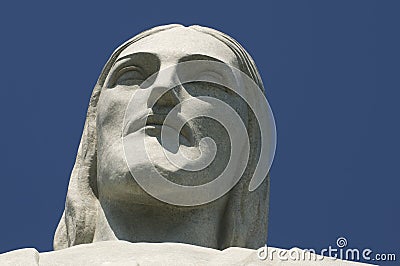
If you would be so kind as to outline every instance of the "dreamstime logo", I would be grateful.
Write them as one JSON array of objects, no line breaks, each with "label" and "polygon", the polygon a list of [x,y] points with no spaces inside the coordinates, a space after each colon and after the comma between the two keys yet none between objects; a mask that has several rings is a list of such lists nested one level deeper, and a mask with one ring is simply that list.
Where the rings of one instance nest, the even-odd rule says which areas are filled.
[{"label": "dreamstime logo", "polygon": [[[162,69],[145,80],[133,93],[125,112],[122,133],[122,138],[125,158],[130,171],[135,180],[147,193],[160,200],[170,204],[181,206],[194,206],[204,204],[215,200],[226,194],[240,180],[249,162],[251,139],[248,134],[248,128],[236,108],[225,102],[230,100],[223,97],[212,97],[210,91],[221,89],[231,91],[229,95],[236,94],[254,115],[260,134],[260,151],[256,165],[248,187],[249,192],[255,190],[267,176],[274,157],[276,145],[276,130],[272,111],[263,92],[255,82],[246,74],[238,69],[220,62],[204,60],[195,60],[181,63]],[[230,143],[230,156],[228,162],[220,175],[211,181],[205,184],[191,186],[174,183],[164,177],[159,171],[159,166],[173,172],[180,170],[191,172],[198,172],[208,167],[214,160],[217,153],[217,143],[211,137],[204,137],[195,144],[198,156],[188,156],[193,149],[190,145],[181,145],[180,140],[185,127],[189,127],[189,131],[194,134],[195,129],[190,127],[191,120],[202,117],[211,118],[223,126],[228,134]],[[204,92],[204,84],[207,90],[199,96],[182,97],[184,99],[172,106],[162,122],[160,133],[160,146],[150,142],[143,129],[148,125],[148,117],[156,115],[153,108],[161,97],[170,92],[176,94],[176,90],[190,86],[196,87],[196,84],[202,84],[198,90]],[[138,162],[152,166],[151,171],[145,171],[137,166]],[[141,114],[141,119],[130,119],[131,114]],[[127,129],[136,128],[135,134],[126,134]],[[160,163],[160,154],[164,155]]]},{"label": "dreamstime logo", "polygon": [[261,260],[275,260],[286,261],[290,260],[295,261],[320,261],[328,259],[333,260],[339,259],[343,260],[362,261],[396,261],[396,253],[375,253],[369,248],[360,249],[356,248],[347,248],[348,242],[345,237],[339,237],[336,241],[336,247],[330,245],[326,248],[322,249],[318,252],[314,249],[305,249],[293,248],[289,250],[270,248],[266,245],[257,250],[257,257]]},{"label": "dreamstime logo", "polygon": [[336,244],[339,248],[343,248],[343,247],[347,246],[347,239],[343,237],[339,237],[336,242]]}]

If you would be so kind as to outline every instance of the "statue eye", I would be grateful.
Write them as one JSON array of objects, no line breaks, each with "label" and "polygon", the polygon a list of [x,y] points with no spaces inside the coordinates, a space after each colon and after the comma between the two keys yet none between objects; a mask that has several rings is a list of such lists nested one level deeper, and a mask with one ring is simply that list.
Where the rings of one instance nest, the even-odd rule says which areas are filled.
[{"label": "statue eye", "polygon": [[135,85],[139,85],[146,79],[145,75],[142,70],[138,67],[134,66],[127,66],[129,67],[125,67],[118,71],[118,73],[115,80],[115,85],[131,86]]}]

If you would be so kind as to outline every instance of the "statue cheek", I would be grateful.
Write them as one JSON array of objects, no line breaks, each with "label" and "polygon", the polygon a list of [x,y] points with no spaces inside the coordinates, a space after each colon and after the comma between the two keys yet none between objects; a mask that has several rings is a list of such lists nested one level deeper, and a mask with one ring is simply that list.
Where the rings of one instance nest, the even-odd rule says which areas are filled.
[{"label": "statue cheek", "polygon": [[132,93],[129,91],[122,88],[117,88],[113,89],[104,89],[101,93],[97,107],[96,127],[98,130],[98,137],[110,137],[112,136],[117,137],[121,136],[123,120],[125,111]]}]

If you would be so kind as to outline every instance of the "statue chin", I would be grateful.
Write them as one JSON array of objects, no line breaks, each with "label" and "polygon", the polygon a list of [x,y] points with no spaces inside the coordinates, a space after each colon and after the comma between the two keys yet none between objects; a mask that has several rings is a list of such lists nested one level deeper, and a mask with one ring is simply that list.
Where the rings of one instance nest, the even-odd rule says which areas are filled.
[{"label": "statue chin", "polygon": [[[165,206],[166,204],[156,199],[145,192],[141,186],[137,183],[130,170],[127,163],[127,158],[121,141],[117,141],[113,145],[109,145],[103,153],[98,155],[98,160],[102,162],[98,167],[98,189],[100,202],[104,199],[132,204],[142,204],[156,206]],[[148,148],[146,156],[147,160],[141,160],[136,156],[131,162],[130,167],[135,169],[135,174],[140,175],[145,177],[151,174],[160,174],[165,178],[174,183],[185,185],[198,185],[208,180],[203,173],[209,173],[212,169],[207,169],[202,172],[191,172],[180,169],[169,162],[162,150],[165,149],[161,146],[158,138],[150,136],[146,136],[146,147]],[[134,133],[125,138],[129,145],[124,145],[135,148],[135,144],[143,142],[142,136]],[[184,146],[183,151],[186,156],[194,159],[198,157],[200,153],[198,148]],[[128,156],[135,153],[127,153]]]},{"label": "statue chin", "polygon": [[[127,165],[121,141],[116,141],[113,145],[109,145],[107,149],[103,153],[98,155],[98,160],[103,163],[98,164],[97,175],[98,173],[97,186],[100,203],[102,200],[124,202],[136,202],[139,204],[147,204],[155,201],[152,197],[147,194],[137,183],[133,177]],[[148,166],[139,164],[138,167],[144,169],[148,169],[152,166],[148,165]]]}]

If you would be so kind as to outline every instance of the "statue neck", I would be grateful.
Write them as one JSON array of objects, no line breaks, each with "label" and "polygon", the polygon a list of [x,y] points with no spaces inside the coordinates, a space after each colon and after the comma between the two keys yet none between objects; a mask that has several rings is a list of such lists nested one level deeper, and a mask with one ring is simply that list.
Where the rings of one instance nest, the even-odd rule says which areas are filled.
[{"label": "statue neck", "polygon": [[221,229],[226,201],[222,198],[214,202],[205,205],[193,207],[179,207],[167,204],[149,205],[140,204],[129,202],[119,202],[114,199],[102,199],[100,196],[100,207],[98,212],[96,228],[93,242],[111,240],[125,240],[131,242],[175,242],[184,243],[213,248],[218,248],[219,240],[221,237]]}]

